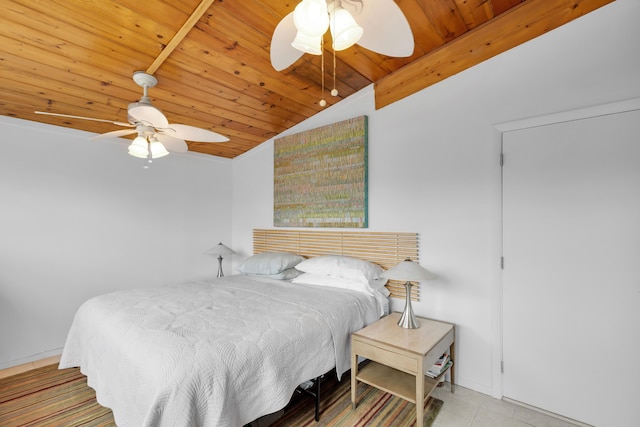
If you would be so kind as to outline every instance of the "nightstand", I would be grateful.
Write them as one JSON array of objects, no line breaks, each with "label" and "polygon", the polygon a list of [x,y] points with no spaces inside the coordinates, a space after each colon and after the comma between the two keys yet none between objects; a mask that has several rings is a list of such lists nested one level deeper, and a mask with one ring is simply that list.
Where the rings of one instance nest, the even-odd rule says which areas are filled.
[{"label": "nightstand", "polygon": [[[422,427],[424,422],[424,402],[439,382],[439,378],[430,378],[424,374],[443,353],[448,352],[453,360],[454,350],[455,327],[453,324],[417,317],[421,327],[414,329],[406,329],[397,325],[401,313],[393,313],[352,334],[351,367],[351,399],[354,410],[357,402],[357,382],[360,381],[416,404],[416,427]],[[358,364],[358,355],[371,361],[359,369]],[[450,367],[451,392],[454,392],[454,366]]]}]

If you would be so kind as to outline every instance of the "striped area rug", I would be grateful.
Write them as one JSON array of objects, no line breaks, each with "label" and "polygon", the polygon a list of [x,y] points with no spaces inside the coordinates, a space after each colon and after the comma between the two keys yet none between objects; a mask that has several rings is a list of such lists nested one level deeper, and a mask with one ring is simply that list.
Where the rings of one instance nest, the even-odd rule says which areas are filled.
[{"label": "striped area rug", "polygon": [[[94,390],[87,386],[86,377],[77,369],[58,370],[55,364],[0,379],[0,426],[41,426],[54,427],[83,426],[92,427],[115,426],[111,410],[101,406],[96,402]],[[320,422],[314,420],[314,401],[306,395],[295,395],[285,410],[284,416],[275,422],[272,427],[332,426],[339,427],[371,426],[390,427],[406,427],[415,426],[415,405],[361,383],[358,392],[358,406],[355,411],[351,409],[350,394],[350,377],[348,372],[343,375],[342,381],[338,382],[335,375],[328,375],[322,383],[320,414]],[[429,427],[442,407],[442,401],[430,397],[425,406],[425,427]]]},{"label": "striped area rug", "polygon": [[[320,419],[317,423],[314,418],[313,400],[305,395],[295,395],[285,410],[285,414],[270,427],[287,427],[291,426],[300,427],[312,426],[325,427],[363,427],[367,426],[384,427],[416,427],[416,414],[415,405],[399,398],[363,383],[358,383],[358,404],[355,410],[352,409],[350,390],[350,370],[343,375],[342,380],[338,382],[334,373],[327,375],[327,379],[321,383],[321,390]],[[424,427],[430,427],[440,410],[443,404],[441,400],[431,397],[425,403]]]},{"label": "striped area rug", "polygon": [[0,426],[45,426],[49,427],[88,426],[94,427],[105,426],[115,426],[111,410],[97,404],[94,390],[87,386],[86,377],[80,373],[78,369],[58,370],[55,364],[0,379]]}]

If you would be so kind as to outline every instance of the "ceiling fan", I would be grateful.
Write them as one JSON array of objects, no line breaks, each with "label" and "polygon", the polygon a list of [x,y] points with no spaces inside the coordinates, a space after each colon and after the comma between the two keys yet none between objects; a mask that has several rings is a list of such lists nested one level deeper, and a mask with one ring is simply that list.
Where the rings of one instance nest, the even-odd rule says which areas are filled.
[{"label": "ceiling fan", "polygon": [[153,106],[148,95],[148,89],[157,85],[157,79],[151,75],[141,71],[136,71],[133,75],[134,82],[143,88],[143,96],[136,102],[130,103],[128,107],[128,122],[122,122],[79,116],[38,111],[34,112],[40,114],[103,122],[130,128],[112,131],[92,137],[92,140],[111,138],[135,134],[139,134],[129,146],[128,151],[130,155],[141,158],[155,159],[168,155],[169,151],[176,152],[188,152],[188,146],[185,140],[197,142],[224,142],[230,139],[220,134],[204,129],[182,124],[170,124],[165,116],[157,107]]},{"label": "ceiling fan", "polygon": [[369,50],[392,57],[407,57],[413,54],[414,40],[408,21],[394,0],[302,0],[295,9],[281,20],[277,26],[272,37],[270,53],[272,65],[276,71],[280,71],[290,66],[305,53],[320,55],[322,51],[322,37],[329,28],[332,38],[332,47],[334,52],[346,49],[356,43]]}]

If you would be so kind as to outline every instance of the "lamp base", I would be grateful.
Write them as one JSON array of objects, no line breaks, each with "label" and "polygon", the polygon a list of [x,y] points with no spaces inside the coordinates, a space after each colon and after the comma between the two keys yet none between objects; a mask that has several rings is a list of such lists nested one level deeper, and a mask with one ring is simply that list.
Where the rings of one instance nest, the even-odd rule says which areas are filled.
[{"label": "lamp base", "polygon": [[222,260],[223,260],[222,256],[219,256],[218,259],[219,263],[219,267],[217,275],[218,278],[223,277],[224,277],[223,271],[222,268]]},{"label": "lamp base", "polygon": [[406,294],[406,303],[405,308],[397,324],[403,328],[410,329],[416,329],[420,327],[420,324],[417,320],[413,312],[411,302],[411,289],[412,285],[408,280],[405,284]]}]

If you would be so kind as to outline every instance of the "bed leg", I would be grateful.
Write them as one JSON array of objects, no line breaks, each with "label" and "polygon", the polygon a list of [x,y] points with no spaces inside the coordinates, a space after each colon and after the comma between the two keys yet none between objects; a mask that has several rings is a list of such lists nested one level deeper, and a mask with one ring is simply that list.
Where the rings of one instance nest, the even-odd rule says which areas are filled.
[{"label": "bed leg", "polygon": [[320,402],[321,382],[322,378],[324,378],[326,373],[308,381],[313,383],[308,389],[298,386],[296,389],[297,392],[305,394],[314,398],[315,400],[315,422],[319,421],[320,415]]},{"label": "bed leg", "polygon": [[319,416],[320,396],[320,385],[322,376],[320,376],[316,378],[316,392],[315,413],[315,422],[319,421],[320,416]]}]

